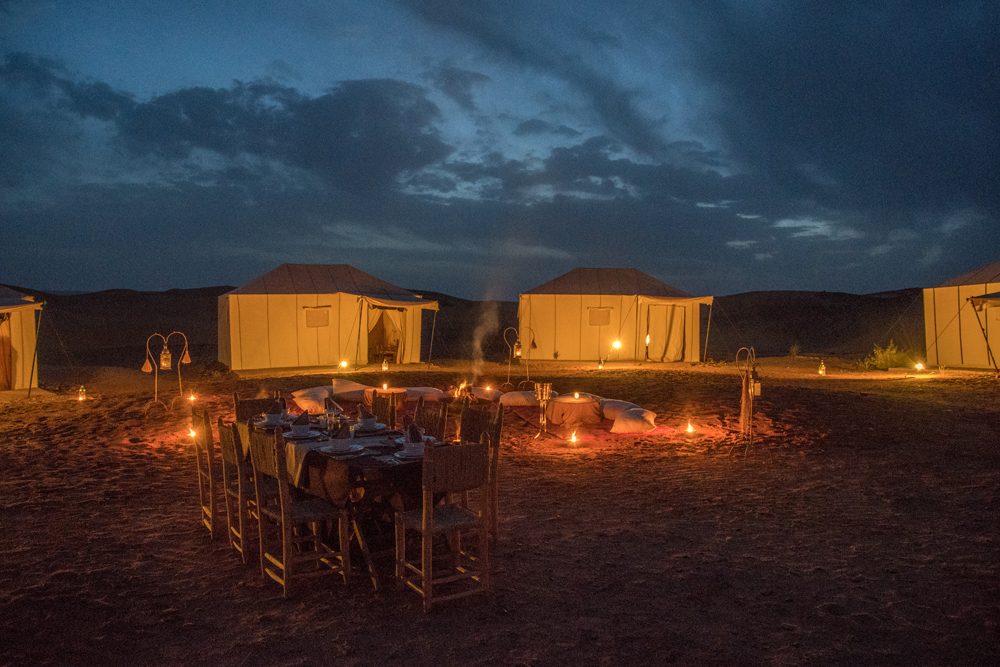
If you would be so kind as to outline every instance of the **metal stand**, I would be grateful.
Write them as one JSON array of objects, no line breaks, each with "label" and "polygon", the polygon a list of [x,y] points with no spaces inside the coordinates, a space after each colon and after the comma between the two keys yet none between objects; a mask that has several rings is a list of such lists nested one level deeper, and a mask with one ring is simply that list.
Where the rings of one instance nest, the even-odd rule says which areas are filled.
[{"label": "metal stand", "polygon": [[741,394],[740,423],[741,441],[733,444],[728,453],[731,457],[735,449],[742,443],[744,447],[744,458],[753,442],[753,409],[754,398],[760,395],[760,380],[756,368],[756,355],[753,347],[742,347],[736,353],[736,363],[741,379]]},{"label": "metal stand", "polygon": [[535,383],[534,389],[536,401],[538,401],[540,412],[539,421],[540,431],[536,434],[535,439],[541,437],[543,433],[548,435],[547,426],[547,420],[546,409],[552,393],[551,387],[551,383]]},{"label": "metal stand", "polygon": [[[161,406],[166,412],[174,409],[178,400],[183,401],[183,389],[181,371],[181,364],[191,364],[188,341],[185,334],[179,331],[173,331],[165,336],[159,333],[153,333],[147,338],[145,348],[145,359],[141,370],[146,373],[154,373],[154,397],[144,405],[144,415],[157,406]],[[158,387],[158,375],[160,370],[170,371],[172,367],[172,356],[169,350],[169,340],[175,336],[179,336],[183,342],[181,357],[176,365],[178,386],[178,395],[172,399],[169,407],[159,398]],[[156,338],[160,339],[162,346],[158,356],[154,356],[149,345]]]},{"label": "metal stand", "polygon": [[[512,363],[515,356],[520,356],[520,344],[517,338],[517,330],[513,327],[506,327],[502,334],[502,338],[508,349],[507,377],[506,382],[501,385],[501,390],[506,391],[513,390],[514,386],[511,380]],[[514,337],[514,341],[508,340],[508,333],[513,333]]]}]

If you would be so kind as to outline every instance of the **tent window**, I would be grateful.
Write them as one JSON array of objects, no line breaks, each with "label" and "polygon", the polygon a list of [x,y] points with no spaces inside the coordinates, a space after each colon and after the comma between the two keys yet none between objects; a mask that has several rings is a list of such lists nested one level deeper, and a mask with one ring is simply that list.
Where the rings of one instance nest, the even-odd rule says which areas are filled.
[{"label": "tent window", "polygon": [[608,326],[611,321],[611,308],[607,307],[593,307],[589,309],[589,324],[592,326]]},{"label": "tent window", "polygon": [[305,326],[308,328],[319,328],[329,326],[329,316],[330,312],[329,307],[322,307],[318,308],[305,308]]}]

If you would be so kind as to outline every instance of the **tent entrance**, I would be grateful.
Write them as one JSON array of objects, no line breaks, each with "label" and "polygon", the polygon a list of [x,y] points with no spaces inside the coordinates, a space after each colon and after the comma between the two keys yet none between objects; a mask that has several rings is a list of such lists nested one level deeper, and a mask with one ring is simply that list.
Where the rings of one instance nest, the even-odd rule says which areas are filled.
[{"label": "tent entrance", "polygon": [[7,312],[0,314],[0,391],[5,391],[13,388],[13,352],[11,338],[11,327],[10,316]]},{"label": "tent entrance", "polygon": [[653,361],[681,361],[684,356],[684,339],[685,307],[663,304],[649,304],[647,314],[647,333],[649,337],[648,358]]},{"label": "tent entrance", "polygon": [[370,306],[368,314],[368,358],[370,362],[380,363],[384,360],[390,363],[400,363],[400,345],[402,337],[402,321],[403,311],[399,309]]}]

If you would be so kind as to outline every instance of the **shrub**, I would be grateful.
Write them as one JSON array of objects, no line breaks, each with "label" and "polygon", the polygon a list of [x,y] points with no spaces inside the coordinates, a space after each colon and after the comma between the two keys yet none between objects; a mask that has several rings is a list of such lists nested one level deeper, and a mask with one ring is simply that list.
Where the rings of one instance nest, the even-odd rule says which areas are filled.
[{"label": "shrub", "polygon": [[788,350],[788,356],[793,359],[798,358],[801,352],[801,346],[795,341]]},{"label": "shrub", "polygon": [[891,339],[888,344],[883,348],[876,344],[874,345],[873,350],[863,361],[864,367],[869,370],[873,369],[884,370],[896,367],[903,367],[909,365],[909,356],[897,347]]}]

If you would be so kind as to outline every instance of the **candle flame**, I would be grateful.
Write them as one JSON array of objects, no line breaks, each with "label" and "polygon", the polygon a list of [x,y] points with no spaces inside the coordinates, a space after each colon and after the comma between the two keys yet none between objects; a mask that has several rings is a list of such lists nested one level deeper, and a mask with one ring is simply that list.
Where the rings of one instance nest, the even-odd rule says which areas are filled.
[{"label": "candle flame", "polygon": [[340,368],[342,368],[346,369],[348,366],[348,362],[345,360],[341,360],[339,364]]},{"label": "candle flame", "polygon": [[616,350],[620,350],[622,346],[622,344],[621,340],[617,339],[616,339],[611,343],[612,348]]},{"label": "candle flame", "polygon": [[195,438],[197,434],[195,430],[193,428],[189,428],[188,431],[188,436],[192,438]]},{"label": "candle flame", "polygon": [[651,341],[651,337],[650,334],[647,333],[645,337],[645,345],[648,346],[649,346]]},{"label": "candle flame", "polygon": [[570,444],[574,444],[577,442],[577,438],[576,431],[574,430],[571,435],[569,439]]},{"label": "candle flame", "polygon": [[191,392],[188,397],[188,399],[190,402],[194,402],[196,399],[195,393]]},{"label": "candle flame", "polygon": [[574,392],[574,399],[579,399],[580,397],[580,393],[578,392]]},{"label": "candle flame", "polygon": [[695,430],[690,420],[688,420],[686,430],[685,428],[686,433],[690,434],[695,432]]},{"label": "candle flame", "polygon": [[490,385],[486,385],[485,389],[487,390],[485,391],[491,391],[491,387]]},{"label": "candle flame", "polygon": [[388,385],[387,383],[383,383],[382,386],[383,390],[387,390],[388,389]]},{"label": "candle flame", "polygon": [[915,368],[918,372],[924,370],[924,364],[920,362],[916,363]]}]

